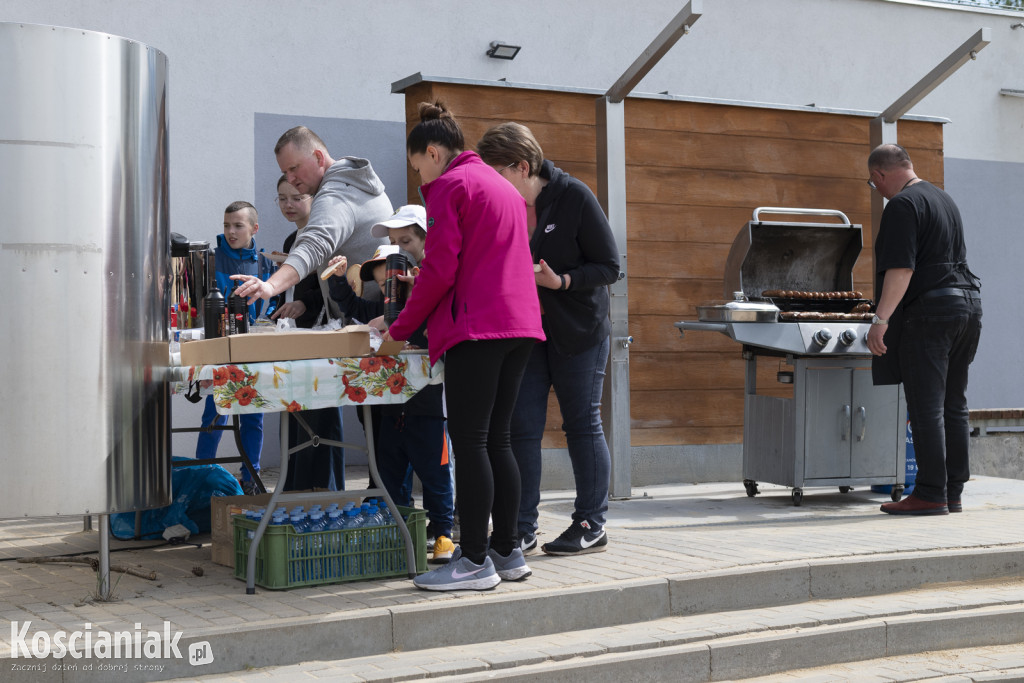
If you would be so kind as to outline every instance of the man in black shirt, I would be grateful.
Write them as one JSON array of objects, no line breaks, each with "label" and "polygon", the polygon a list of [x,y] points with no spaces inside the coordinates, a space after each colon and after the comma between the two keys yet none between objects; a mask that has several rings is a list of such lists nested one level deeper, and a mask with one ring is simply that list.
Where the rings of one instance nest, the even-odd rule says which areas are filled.
[{"label": "man in black shirt", "polygon": [[916,176],[907,151],[898,145],[884,144],[873,150],[868,160],[869,184],[887,199],[875,244],[875,257],[877,310],[868,335],[868,347],[876,357],[873,369],[875,384],[904,383],[918,469],[913,493],[900,502],[883,504],[880,509],[888,514],[931,515],[962,511],[961,494],[969,475],[969,431],[966,392],[969,365],[976,354],[981,328],[980,281],[968,270],[961,215],[949,194]]}]

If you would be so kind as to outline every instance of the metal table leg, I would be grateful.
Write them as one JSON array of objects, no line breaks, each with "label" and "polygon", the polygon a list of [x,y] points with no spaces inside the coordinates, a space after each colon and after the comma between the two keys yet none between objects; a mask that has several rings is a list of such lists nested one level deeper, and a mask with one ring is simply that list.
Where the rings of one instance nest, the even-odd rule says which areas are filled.
[{"label": "metal table leg", "polygon": [[99,517],[99,591],[100,599],[105,600],[109,600],[110,596],[110,558],[109,537],[110,531],[109,518],[109,514],[101,514]]}]

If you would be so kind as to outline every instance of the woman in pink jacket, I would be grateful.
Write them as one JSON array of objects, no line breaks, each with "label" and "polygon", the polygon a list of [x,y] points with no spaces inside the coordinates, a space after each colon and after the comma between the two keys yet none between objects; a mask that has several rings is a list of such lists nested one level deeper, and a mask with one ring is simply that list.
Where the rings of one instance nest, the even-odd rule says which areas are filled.
[{"label": "woman in pink jacket", "polygon": [[[420,190],[427,213],[428,228],[424,259],[408,302],[385,336],[404,341],[426,320],[430,361],[444,356],[448,425],[456,460],[456,490],[461,526],[460,545],[447,565],[415,578],[416,587],[431,590],[488,590],[504,580],[524,580],[530,573],[516,539],[521,480],[510,443],[510,420],[524,369],[535,341],[544,340],[528,238],[525,202],[516,189],[471,151],[463,151],[464,137],[457,121],[441,102],[420,104],[420,119],[407,138],[408,161],[424,182]],[[488,515],[493,516],[493,534],[488,544]]]}]

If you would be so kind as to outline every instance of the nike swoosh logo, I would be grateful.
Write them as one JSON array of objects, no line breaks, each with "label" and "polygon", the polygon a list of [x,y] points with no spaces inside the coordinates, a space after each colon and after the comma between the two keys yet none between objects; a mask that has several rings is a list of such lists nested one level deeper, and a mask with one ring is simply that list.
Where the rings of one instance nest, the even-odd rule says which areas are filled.
[{"label": "nike swoosh logo", "polygon": [[458,569],[453,569],[452,574],[452,579],[460,579],[475,575],[476,574],[485,569],[485,567],[481,567],[469,572],[463,573],[457,570]]},{"label": "nike swoosh logo", "polygon": [[556,227],[556,224],[548,224],[545,228],[545,233],[549,233],[553,231]]},{"label": "nike swoosh logo", "polygon": [[588,542],[584,536],[580,540],[581,546],[585,549],[590,547],[597,543],[603,536],[603,534],[600,534],[592,540]]}]

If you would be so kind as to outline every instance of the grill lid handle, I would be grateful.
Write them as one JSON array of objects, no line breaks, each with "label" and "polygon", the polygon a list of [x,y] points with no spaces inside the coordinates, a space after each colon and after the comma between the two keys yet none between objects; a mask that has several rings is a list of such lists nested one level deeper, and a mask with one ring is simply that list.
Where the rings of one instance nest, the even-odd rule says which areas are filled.
[{"label": "grill lid handle", "polygon": [[806,215],[823,216],[830,216],[842,219],[844,225],[849,226],[851,225],[849,218],[842,212],[838,210],[826,209],[802,208],[770,207],[757,207],[753,212],[753,222],[760,222],[759,215],[762,212],[774,214]]}]

